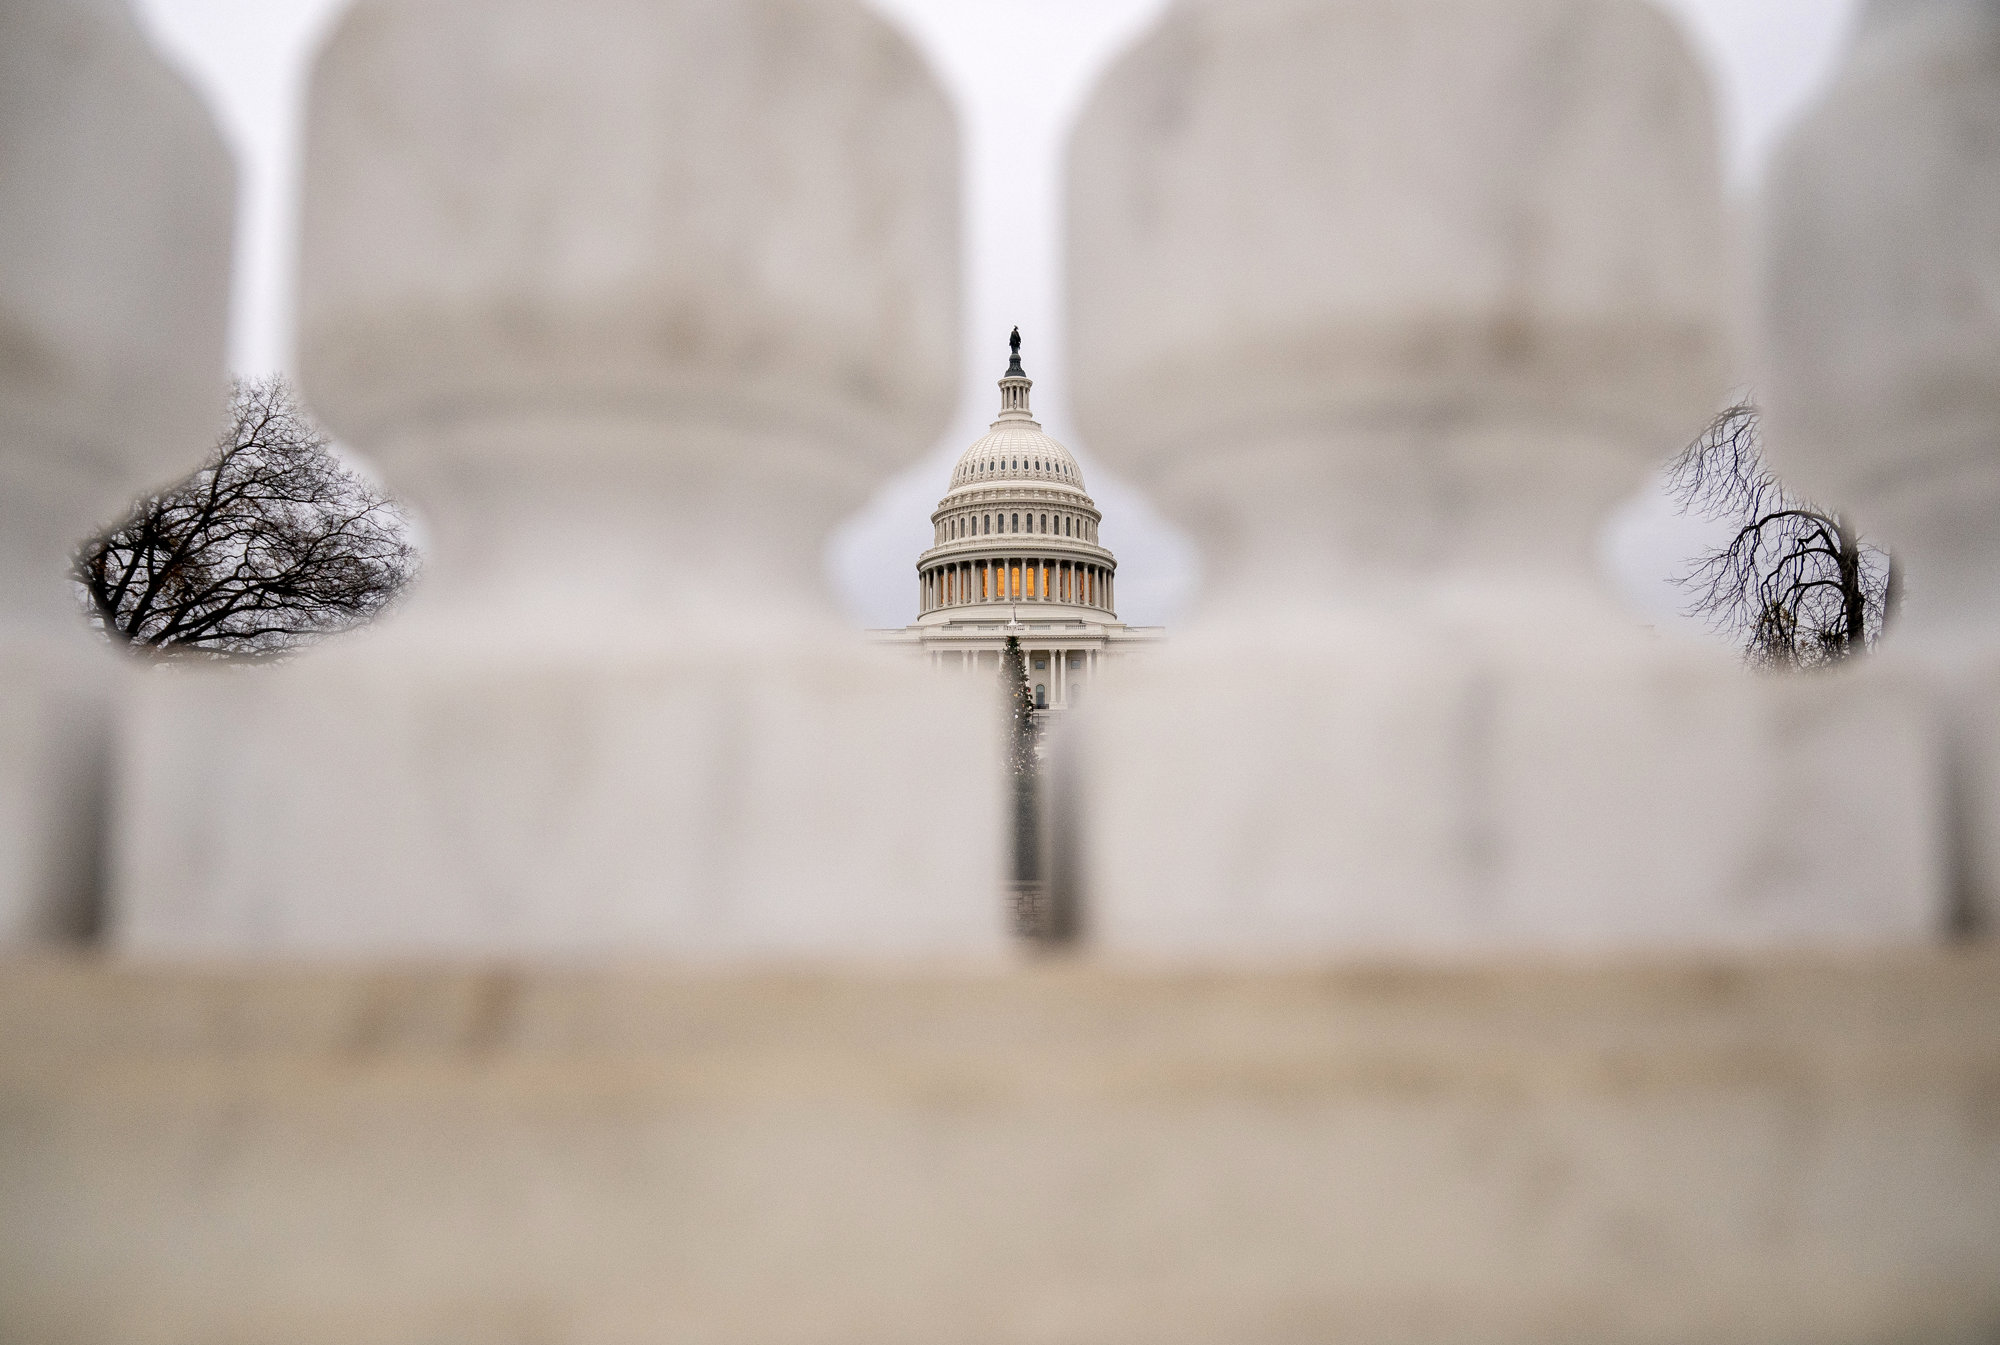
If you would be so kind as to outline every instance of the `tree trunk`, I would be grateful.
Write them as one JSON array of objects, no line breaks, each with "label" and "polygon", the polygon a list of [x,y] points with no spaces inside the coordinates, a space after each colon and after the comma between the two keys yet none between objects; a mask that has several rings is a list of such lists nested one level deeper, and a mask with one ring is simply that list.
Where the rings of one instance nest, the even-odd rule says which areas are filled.
[{"label": "tree trunk", "polygon": [[1866,649],[1866,616],[1867,604],[1862,582],[1862,557],[1856,533],[1844,516],[1836,516],[1835,521],[1838,534],[1840,555],[1839,561],[1840,581],[1844,611],[1844,625],[1841,652],[1843,657]]}]

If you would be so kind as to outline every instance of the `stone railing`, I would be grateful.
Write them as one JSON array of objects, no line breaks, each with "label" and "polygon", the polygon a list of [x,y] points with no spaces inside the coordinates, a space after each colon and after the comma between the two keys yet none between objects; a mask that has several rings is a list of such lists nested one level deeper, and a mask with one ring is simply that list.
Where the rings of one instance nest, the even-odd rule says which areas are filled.
[{"label": "stone railing", "polygon": [[[1171,646],[1110,676],[1052,749],[1051,894],[1078,936],[1061,965],[1026,966],[1009,932],[1002,727],[981,686],[927,676],[841,631],[817,579],[825,532],[944,428],[956,382],[957,138],[948,98],[901,36],[853,0],[356,0],[319,58],[308,103],[299,383],[313,410],[424,514],[431,548],[422,591],[382,627],[271,669],[133,669],[90,647],[63,588],[67,548],[130,492],[198,458],[220,398],[231,182],[217,134],[111,0],[22,0],[0,13],[0,941],[0,1343],[766,1340],[1980,1340],[2000,1329],[2000,1015],[1990,952],[1965,946],[1999,915],[2000,462],[2000,15],[1976,0],[1872,3],[1843,77],[1785,149],[1750,238],[1724,206],[1707,84],[1675,27],[1642,0],[1183,0],[1109,72],[1069,153],[1071,384],[1090,449],[1149,488],[1203,546],[1209,588]],[[1908,567],[1907,620],[1880,653],[1833,676],[1753,678],[1718,650],[1645,635],[1596,588],[1590,550],[1603,517],[1749,377],[1768,403],[1772,456],[1804,486],[1847,501]],[[382,967],[502,957],[516,972]]]}]

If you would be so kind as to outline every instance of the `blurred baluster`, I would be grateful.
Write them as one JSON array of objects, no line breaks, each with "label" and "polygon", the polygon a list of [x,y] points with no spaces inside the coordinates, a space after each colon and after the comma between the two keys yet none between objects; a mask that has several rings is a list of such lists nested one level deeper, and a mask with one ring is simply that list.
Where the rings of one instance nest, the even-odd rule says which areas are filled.
[{"label": "blurred baluster", "polygon": [[959,231],[955,121],[935,80],[896,32],[855,3],[452,0],[415,6],[366,0],[349,12],[320,58],[310,95],[301,290],[302,388],[315,411],[418,507],[430,533],[426,575],[401,618],[268,678],[180,679],[157,689],[129,758],[120,935],[134,949],[653,953],[695,957],[992,954],[1007,946],[999,886],[999,737],[981,692],[902,666],[843,629],[818,579],[829,530],[946,426],[955,387]]},{"label": "blurred baluster", "polygon": [[1946,744],[1957,917],[1962,926],[1991,928],[2000,918],[2000,503],[2000,5],[1988,0],[1873,0],[1836,84],[1781,148],[1768,184],[1761,258],[1764,384],[1772,461],[1802,487],[1851,509],[1895,558],[1906,600],[1891,618],[1890,662],[1931,687]]},{"label": "blurred baluster", "polygon": [[1151,955],[1277,959],[1362,951],[1702,945],[1932,936],[1943,912],[1921,713],[1907,694],[1876,681],[1750,679],[1724,651],[1649,632],[1599,589],[1595,541],[1607,513],[1704,427],[1731,383],[1731,251],[1705,79],[1672,23],[1635,0],[1186,3],[1113,70],[1082,119],[1069,164],[1075,398],[1088,448],[1148,486],[1202,545],[1209,580],[1201,609],[1158,662],[1113,675],[1071,745],[1086,830],[1080,872],[1095,937],[1106,947]]},{"label": "blurred baluster", "polygon": [[136,492],[195,467],[219,430],[226,387],[224,359],[233,203],[233,166],[207,111],[149,47],[122,4],[110,0],[12,0],[0,10],[0,945],[86,935],[96,921],[106,748],[123,691],[119,666],[89,633],[70,573],[71,556],[86,536],[116,518]]}]

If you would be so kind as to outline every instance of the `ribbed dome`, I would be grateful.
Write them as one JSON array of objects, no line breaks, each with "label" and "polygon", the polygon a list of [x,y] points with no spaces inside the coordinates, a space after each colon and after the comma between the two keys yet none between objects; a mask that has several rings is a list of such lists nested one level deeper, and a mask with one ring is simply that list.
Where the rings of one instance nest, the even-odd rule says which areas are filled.
[{"label": "ribbed dome", "polygon": [[988,433],[967,449],[953,469],[949,491],[1014,482],[1031,482],[1037,485],[1067,487],[1083,493],[1084,487],[1075,459],[1063,445],[1045,433],[1032,416],[1029,398],[1032,383],[1021,366],[1017,331],[1011,365],[1001,381],[1002,410]]},{"label": "ribbed dome", "polygon": [[986,435],[974,443],[961,457],[953,471],[950,488],[995,484],[1011,480],[1028,480],[1065,485],[1081,491],[1085,488],[1076,461],[1065,446],[1042,431],[1038,423],[1028,418],[1013,419],[1003,416]]}]

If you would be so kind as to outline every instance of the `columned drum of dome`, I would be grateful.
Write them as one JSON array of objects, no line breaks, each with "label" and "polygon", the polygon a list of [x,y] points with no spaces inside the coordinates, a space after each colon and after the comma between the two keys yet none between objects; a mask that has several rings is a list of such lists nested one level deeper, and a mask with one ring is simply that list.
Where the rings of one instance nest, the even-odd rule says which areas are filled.
[{"label": "columned drum of dome", "polygon": [[1099,655],[1114,649],[1157,642],[1164,632],[1127,627],[1116,618],[1117,561],[1098,536],[1102,517],[1068,448],[1044,432],[1031,411],[1032,381],[1023,368],[1016,329],[1008,369],[999,382],[1000,410],[988,433],[964,452],[952,470],[947,491],[932,516],[933,545],[917,559],[917,621],[903,630],[873,633],[883,643],[921,646],[943,668],[997,667],[1009,633],[1021,638],[1037,703],[1047,708],[1065,708],[1095,672]]}]

